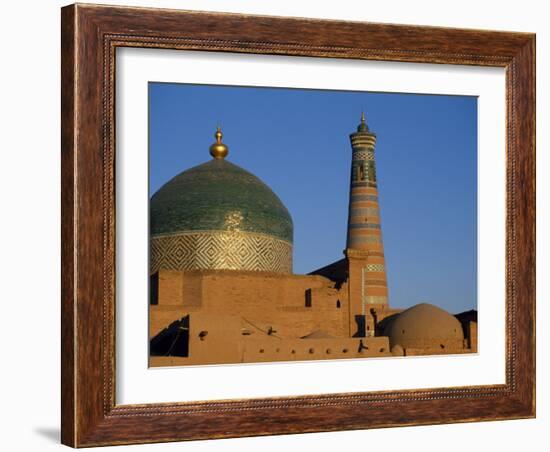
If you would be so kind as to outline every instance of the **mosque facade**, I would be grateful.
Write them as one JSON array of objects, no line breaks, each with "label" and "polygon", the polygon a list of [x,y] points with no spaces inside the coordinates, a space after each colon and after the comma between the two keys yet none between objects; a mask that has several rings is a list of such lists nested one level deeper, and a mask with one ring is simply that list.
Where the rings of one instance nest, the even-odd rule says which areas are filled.
[{"label": "mosque facade", "polygon": [[292,273],[293,224],[291,214],[274,192],[256,176],[227,160],[228,150],[219,127],[215,135],[216,141],[210,148],[211,160],[177,175],[155,193],[150,201],[150,305],[149,328],[150,366],[188,365],[309,360],[466,353],[477,352],[477,312],[473,311],[453,315],[434,305],[422,303],[405,310],[389,307],[375,158],[376,135],[370,131],[363,114],[359,126],[351,135],[351,170],[347,240],[342,259],[304,275]]}]

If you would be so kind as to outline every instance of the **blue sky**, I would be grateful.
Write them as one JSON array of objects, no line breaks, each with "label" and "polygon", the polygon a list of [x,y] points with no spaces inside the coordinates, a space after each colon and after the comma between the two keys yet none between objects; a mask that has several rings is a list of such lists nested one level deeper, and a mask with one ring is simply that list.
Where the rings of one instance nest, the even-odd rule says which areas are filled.
[{"label": "blue sky", "polygon": [[391,307],[405,308],[420,302],[429,302],[455,313],[476,307],[477,241],[477,101],[476,97],[268,88],[149,83],[150,194],[152,194],[178,173],[210,159],[209,149],[217,123],[221,124],[225,142],[229,147],[229,160],[260,177],[281,199],[291,213],[294,223],[294,273],[306,273],[343,257],[346,235],[351,151],[349,136],[356,129],[363,109],[370,129],[377,135],[376,158],[382,227]]}]

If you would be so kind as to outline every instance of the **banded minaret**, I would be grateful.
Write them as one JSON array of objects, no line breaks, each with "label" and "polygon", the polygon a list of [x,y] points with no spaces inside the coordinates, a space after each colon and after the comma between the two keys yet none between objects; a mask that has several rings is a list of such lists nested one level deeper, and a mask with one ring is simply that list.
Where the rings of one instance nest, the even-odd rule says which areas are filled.
[{"label": "banded minaret", "polygon": [[350,134],[352,154],[349,210],[346,255],[348,259],[349,275],[350,335],[362,337],[374,334],[374,326],[367,315],[372,308],[387,306],[388,302],[388,294],[382,238],[376,173],[375,154],[376,135],[369,130],[363,112],[357,132]]}]

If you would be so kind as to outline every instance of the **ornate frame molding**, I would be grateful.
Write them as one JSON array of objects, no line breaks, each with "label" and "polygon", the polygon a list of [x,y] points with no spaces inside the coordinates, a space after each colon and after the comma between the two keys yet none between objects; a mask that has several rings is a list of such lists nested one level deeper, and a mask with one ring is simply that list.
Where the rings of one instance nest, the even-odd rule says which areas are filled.
[{"label": "ornate frame molding", "polygon": [[[75,447],[384,427],[533,417],[535,413],[535,40],[534,34],[303,19],[73,4],[62,9],[62,431],[62,443]],[[507,134],[506,303],[506,383],[501,385],[204,402],[116,406],[115,401],[115,339],[115,172],[115,51],[118,46],[305,56],[504,67],[506,71]]]}]

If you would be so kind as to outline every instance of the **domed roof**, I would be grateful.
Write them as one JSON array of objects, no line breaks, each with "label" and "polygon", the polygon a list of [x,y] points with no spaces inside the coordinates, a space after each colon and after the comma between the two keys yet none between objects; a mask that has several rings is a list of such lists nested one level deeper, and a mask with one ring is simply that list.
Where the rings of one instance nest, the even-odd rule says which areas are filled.
[{"label": "domed roof", "polygon": [[384,331],[384,335],[389,337],[392,346],[398,344],[404,347],[411,346],[421,341],[450,341],[461,340],[464,338],[461,324],[453,315],[438,307],[427,303],[422,303],[409,308],[402,312],[391,322],[386,327]]},{"label": "domed roof", "polygon": [[209,148],[213,160],[180,173],[159,189],[153,196],[150,203],[150,274],[163,270],[187,271],[192,270],[226,270],[292,273],[293,224],[289,212],[272,190],[253,174],[225,160],[229,150],[222,140],[223,135],[219,126],[215,134],[216,142]]},{"label": "domed roof", "polygon": [[215,158],[210,161],[180,173],[163,186],[153,195],[150,205],[150,228],[152,236],[189,231],[236,231],[262,233],[292,243],[293,237],[293,226],[290,214],[276,194],[257,177],[238,166],[220,158]]}]

